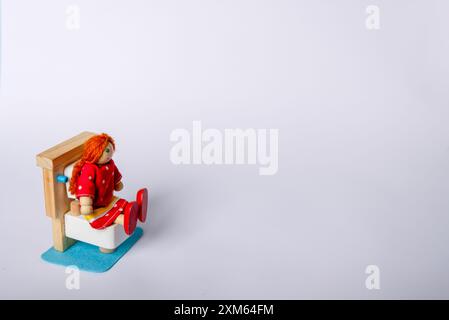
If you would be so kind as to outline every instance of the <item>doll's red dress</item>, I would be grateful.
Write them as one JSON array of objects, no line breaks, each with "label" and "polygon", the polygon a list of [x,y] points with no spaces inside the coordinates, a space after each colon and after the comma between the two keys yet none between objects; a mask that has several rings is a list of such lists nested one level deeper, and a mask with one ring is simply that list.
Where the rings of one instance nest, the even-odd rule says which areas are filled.
[{"label": "doll's red dress", "polygon": [[[96,229],[103,229],[113,224],[117,217],[123,213],[128,203],[126,200],[114,197],[113,194],[116,185],[120,182],[122,177],[113,160],[111,160],[105,164],[85,163],[78,178],[77,185],[78,185],[76,195],[77,198],[84,197],[91,197],[93,200],[94,213],[84,216],[89,222],[92,227]],[[105,210],[94,210],[99,208],[105,208]]]}]

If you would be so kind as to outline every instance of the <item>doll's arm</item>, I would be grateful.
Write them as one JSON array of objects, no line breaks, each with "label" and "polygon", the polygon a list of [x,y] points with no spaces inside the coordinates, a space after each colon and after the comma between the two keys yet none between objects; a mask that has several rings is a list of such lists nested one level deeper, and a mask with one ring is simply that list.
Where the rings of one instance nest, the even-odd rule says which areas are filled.
[{"label": "doll's arm", "polygon": [[84,215],[93,213],[93,199],[96,192],[95,191],[96,188],[94,183],[95,179],[95,175],[96,173],[94,167],[91,165],[86,163],[82,168],[80,175],[78,178],[77,189],[76,195],[80,202],[80,213]]},{"label": "doll's arm", "polygon": [[120,172],[116,166],[114,164],[114,190],[116,191],[120,191],[122,190],[124,186],[122,182],[121,183],[122,176]]},{"label": "doll's arm", "polygon": [[94,213],[93,212],[93,201],[91,197],[83,196],[79,198],[80,202],[80,212],[82,215],[86,215]]}]

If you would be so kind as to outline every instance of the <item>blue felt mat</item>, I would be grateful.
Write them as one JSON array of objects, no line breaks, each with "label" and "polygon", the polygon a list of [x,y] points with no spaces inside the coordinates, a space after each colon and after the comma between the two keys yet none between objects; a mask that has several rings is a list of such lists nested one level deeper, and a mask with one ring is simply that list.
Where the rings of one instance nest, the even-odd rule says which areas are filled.
[{"label": "blue felt mat", "polygon": [[79,241],[64,252],[57,251],[52,247],[41,255],[42,259],[50,263],[65,266],[77,266],[80,270],[98,273],[104,272],[110,269],[120,258],[124,256],[129,249],[134,245],[143,234],[143,230],[138,227],[133,234],[112,253],[106,254],[100,252],[98,247]]}]

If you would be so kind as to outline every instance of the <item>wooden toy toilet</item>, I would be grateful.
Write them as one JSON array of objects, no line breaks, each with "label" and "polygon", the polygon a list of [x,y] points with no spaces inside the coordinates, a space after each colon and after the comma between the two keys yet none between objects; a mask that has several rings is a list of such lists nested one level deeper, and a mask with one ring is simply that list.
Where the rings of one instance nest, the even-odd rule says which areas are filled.
[{"label": "wooden toy toilet", "polygon": [[87,220],[77,212],[78,202],[70,193],[67,186],[70,180],[74,164],[79,160],[82,154],[84,142],[96,134],[88,132],[84,132],[37,155],[37,165],[42,168],[43,172],[44,190],[46,215],[52,219],[53,245],[54,249],[60,252],[64,252],[69,248],[77,241],[81,241],[99,247],[100,251],[104,253],[111,253],[125,241],[129,238],[121,225],[114,224],[102,230],[93,229]]}]

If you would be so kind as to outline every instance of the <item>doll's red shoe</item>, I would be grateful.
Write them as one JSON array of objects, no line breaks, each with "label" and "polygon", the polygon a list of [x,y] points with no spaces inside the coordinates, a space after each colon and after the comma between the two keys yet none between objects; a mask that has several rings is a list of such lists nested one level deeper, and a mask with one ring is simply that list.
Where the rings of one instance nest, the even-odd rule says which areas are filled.
[{"label": "doll's red shoe", "polygon": [[145,188],[142,189],[137,192],[136,202],[137,202],[139,208],[138,213],[138,219],[143,223],[146,221],[148,208],[148,190]]},{"label": "doll's red shoe", "polygon": [[126,234],[129,235],[133,234],[136,228],[137,224],[138,215],[139,209],[137,202],[129,202],[126,206],[124,212],[124,229]]}]

